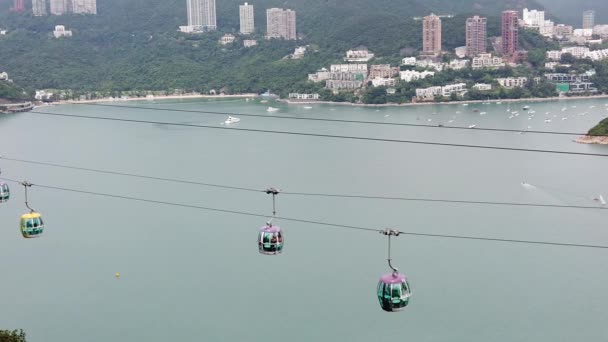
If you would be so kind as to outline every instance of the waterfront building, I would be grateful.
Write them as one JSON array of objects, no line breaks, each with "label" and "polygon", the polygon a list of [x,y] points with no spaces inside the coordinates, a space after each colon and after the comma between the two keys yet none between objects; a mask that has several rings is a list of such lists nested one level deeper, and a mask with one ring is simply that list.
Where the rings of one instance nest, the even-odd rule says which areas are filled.
[{"label": "waterfront building", "polygon": [[187,0],[187,6],[188,26],[191,26],[190,32],[200,32],[213,31],[217,29],[216,18],[216,5],[215,0]]},{"label": "waterfront building", "polygon": [[442,47],[441,42],[441,31],[442,29],[441,20],[437,15],[432,14],[423,18],[423,26],[422,30],[423,42],[423,49],[422,54],[429,56],[438,56],[441,52]]},{"label": "waterfront building", "polygon": [[476,84],[472,86],[472,88],[481,91],[488,91],[492,90],[492,86],[491,84],[481,83],[476,83]]},{"label": "waterfront building", "polygon": [[433,100],[436,96],[446,97],[450,97],[453,93],[459,96],[463,96],[467,92],[466,83],[458,83],[454,84],[442,86],[437,86],[425,88],[420,88],[416,89],[416,97],[421,100]]},{"label": "waterfront building", "polygon": [[48,14],[47,9],[47,4],[46,0],[32,0],[32,11],[34,16],[45,16]]},{"label": "waterfront building", "polygon": [[487,46],[487,18],[483,18],[478,16],[467,18],[466,23],[466,55],[470,57],[474,57],[478,55],[486,52]]},{"label": "waterfront building", "polygon": [[68,12],[68,4],[67,0],[50,0],[50,14],[55,15],[62,15]]},{"label": "waterfront building", "polygon": [[239,6],[240,22],[240,34],[250,34],[254,33],[254,7],[246,2],[244,4]]},{"label": "waterfront building", "polygon": [[497,78],[496,80],[502,87],[507,88],[522,87],[527,84],[528,80],[526,77],[510,77],[508,78]]},{"label": "waterfront building", "polygon": [[502,12],[501,28],[502,30],[502,51],[503,55],[510,56],[514,56],[518,48],[518,11],[507,10]]},{"label": "waterfront building", "polygon": [[293,40],[297,39],[296,28],[296,12],[289,9],[285,10],[278,8],[267,9],[267,39],[276,38],[282,38],[288,40]]},{"label": "waterfront building", "polygon": [[304,93],[305,94],[299,93],[289,93],[288,98],[293,101],[317,101],[320,99],[320,95],[317,93],[312,93],[308,94]]},{"label": "waterfront building", "polygon": [[593,29],[593,28],[595,24],[595,11],[593,10],[588,10],[583,12],[582,28],[585,29]]},{"label": "waterfront building", "polygon": [[25,0],[14,0],[13,5],[13,6],[11,9],[11,11],[16,12],[24,12],[25,10]]},{"label": "waterfront building", "polygon": [[54,29],[53,34],[55,38],[66,37],[71,37],[72,35],[72,31],[70,30],[66,30],[64,25],[58,25],[56,26],[55,27],[55,31]]},{"label": "waterfront building", "polygon": [[96,0],[71,0],[72,4],[72,9],[73,13],[86,14],[97,14],[97,11]]}]

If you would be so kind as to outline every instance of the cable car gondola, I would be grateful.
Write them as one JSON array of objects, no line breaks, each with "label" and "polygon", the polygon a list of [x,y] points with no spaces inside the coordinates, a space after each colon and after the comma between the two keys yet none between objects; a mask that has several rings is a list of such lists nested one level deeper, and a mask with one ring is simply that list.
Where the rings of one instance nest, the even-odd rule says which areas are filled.
[{"label": "cable car gondola", "polygon": [[388,236],[388,262],[389,266],[392,270],[392,273],[384,274],[379,280],[377,287],[377,294],[380,305],[383,310],[389,312],[395,312],[403,310],[409,303],[411,295],[411,289],[404,274],[399,273],[398,269],[392,266],[391,262],[390,243],[391,236],[398,236],[401,232],[388,229],[380,233]]},{"label": "cable car gondola", "polygon": [[25,189],[25,203],[30,212],[22,215],[21,218],[20,227],[23,238],[33,238],[38,237],[43,234],[44,230],[44,223],[41,214],[37,212],[29,206],[27,194],[27,189],[33,185],[27,182],[22,183]]},{"label": "cable car gondola", "polygon": [[0,203],[3,203],[8,201],[10,197],[10,190],[8,184],[0,182]]},{"label": "cable car gondola", "polygon": [[275,198],[280,191],[274,188],[269,188],[265,193],[273,195],[273,217],[269,221],[264,227],[260,228],[258,236],[258,243],[259,253],[266,255],[276,255],[282,253],[284,242],[284,238],[282,230],[279,226],[273,226],[272,221],[276,215],[276,209]]}]

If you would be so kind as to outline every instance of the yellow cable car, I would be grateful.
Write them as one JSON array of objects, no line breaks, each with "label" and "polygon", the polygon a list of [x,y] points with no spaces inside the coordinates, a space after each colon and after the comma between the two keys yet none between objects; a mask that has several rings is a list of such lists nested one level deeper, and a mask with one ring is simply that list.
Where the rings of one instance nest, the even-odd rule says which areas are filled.
[{"label": "yellow cable car", "polygon": [[39,236],[43,233],[44,229],[44,225],[41,214],[36,212],[31,212],[21,216],[21,225],[20,223],[21,232],[24,238],[34,238]]}]

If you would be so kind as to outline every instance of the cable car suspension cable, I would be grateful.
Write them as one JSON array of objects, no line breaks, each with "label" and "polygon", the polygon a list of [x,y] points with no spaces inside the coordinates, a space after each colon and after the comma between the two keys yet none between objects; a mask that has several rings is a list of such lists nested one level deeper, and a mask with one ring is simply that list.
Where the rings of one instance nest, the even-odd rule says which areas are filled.
[{"label": "cable car suspension cable", "polygon": [[[186,208],[249,216],[258,217],[267,217],[267,215],[232,210],[199,206],[170,202],[154,200],[118,195],[75,189],[47,185],[35,184],[37,187],[68,192],[112,198],[158,204]],[[422,237],[453,239],[470,240],[492,242],[499,242],[519,244],[545,245],[549,246],[570,247],[601,249],[608,249],[608,245],[597,245],[568,243],[541,241],[512,239],[506,239],[485,237],[458,235],[435,234],[429,233],[407,232],[400,231],[399,234]],[[376,232],[382,232],[381,230],[372,228],[326,222],[286,217],[276,217],[281,220],[343,229]],[[4,178],[7,181],[15,183],[22,183],[15,180]]]}]

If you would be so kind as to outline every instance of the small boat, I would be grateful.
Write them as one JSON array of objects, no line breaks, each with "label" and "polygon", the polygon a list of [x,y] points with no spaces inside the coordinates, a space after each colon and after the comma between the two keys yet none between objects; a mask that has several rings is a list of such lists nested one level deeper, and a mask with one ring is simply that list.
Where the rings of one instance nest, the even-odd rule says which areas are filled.
[{"label": "small boat", "polygon": [[523,108],[523,110],[528,110],[531,108],[527,105],[526,104]]},{"label": "small boat", "polygon": [[549,123],[553,120],[550,119],[547,119],[546,118],[545,123]]},{"label": "small boat", "polygon": [[476,128],[476,125],[474,124],[470,125],[467,127],[471,129],[473,128]]},{"label": "small boat", "polygon": [[530,110],[529,113],[532,114],[537,113],[533,110]]},{"label": "small boat", "polygon": [[606,205],[606,202],[603,196],[601,194],[599,197],[599,200],[602,205]]},{"label": "small boat", "polygon": [[488,113],[484,112],[480,112],[479,115],[485,115]]},{"label": "small boat", "polygon": [[236,117],[229,116],[225,121],[224,123],[228,125],[231,124],[236,123],[240,121],[240,118],[236,118]]},{"label": "small boat", "polygon": [[469,104],[468,103],[464,103],[464,104],[461,105],[463,106],[468,106]]},{"label": "small boat", "polygon": [[497,101],[496,104],[502,104],[502,102],[501,101]]},{"label": "small boat", "polygon": [[479,109],[474,109],[473,112],[479,112]]},{"label": "small boat", "polygon": [[314,107],[309,106],[305,106],[302,108],[307,109],[311,109]]},{"label": "small boat", "polygon": [[267,112],[274,112],[279,110],[278,108],[272,107],[268,107],[267,110]]},{"label": "small boat", "polygon": [[266,100],[261,100],[260,103],[268,103],[268,101]]}]

